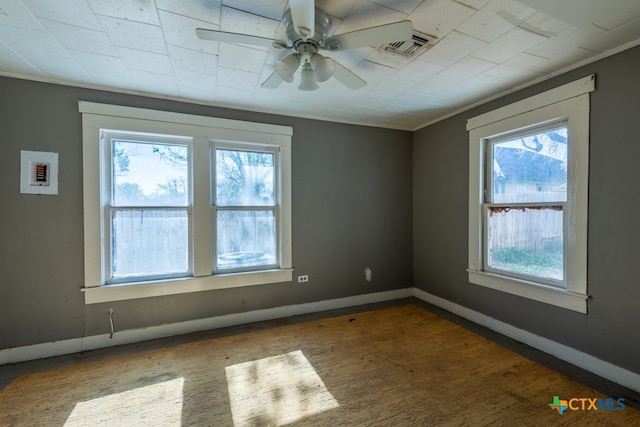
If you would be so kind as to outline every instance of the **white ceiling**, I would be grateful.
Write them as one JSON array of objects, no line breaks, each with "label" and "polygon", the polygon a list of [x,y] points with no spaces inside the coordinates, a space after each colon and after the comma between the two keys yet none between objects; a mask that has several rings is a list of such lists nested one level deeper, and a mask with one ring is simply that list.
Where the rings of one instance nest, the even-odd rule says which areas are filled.
[{"label": "white ceiling", "polygon": [[334,79],[320,84],[320,90],[306,92],[297,90],[298,80],[270,90],[259,86],[274,71],[273,61],[288,55],[290,51],[198,40],[194,30],[198,27],[284,39],[280,18],[287,6],[287,0],[0,0],[0,71],[3,75],[91,87],[104,87],[235,108],[336,121],[412,130],[469,106],[575,66],[640,42],[640,0],[317,0],[316,5],[326,11],[332,19],[331,35],[406,19],[412,20],[415,30],[436,37],[433,47],[411,60],[393,53],[379,53],[376,46],[334,53],[322,51],[366,80],[368,85],[353,92]]}]

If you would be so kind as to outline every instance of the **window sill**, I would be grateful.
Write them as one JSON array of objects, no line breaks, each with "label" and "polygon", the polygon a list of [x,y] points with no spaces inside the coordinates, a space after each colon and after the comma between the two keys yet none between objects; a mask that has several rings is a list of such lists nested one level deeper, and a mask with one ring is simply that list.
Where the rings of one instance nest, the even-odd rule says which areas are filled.
[{"label": "window sill", "polygon": [[279,269],[266,271],[228,274],[186,278],[158,281],[142,282],[82,288],[85,298],[85,304],[94,304],[115,301],[154,297],[230,288],[286,282],[292,281],[292,269]]},{"label": "window sill", "polygon": [[542,284],[481,271],[467,270],[469,281],[475,284],[519,296],[563,308],[585,314],[587,313],[587,303],[588,295],[574,292]]}]

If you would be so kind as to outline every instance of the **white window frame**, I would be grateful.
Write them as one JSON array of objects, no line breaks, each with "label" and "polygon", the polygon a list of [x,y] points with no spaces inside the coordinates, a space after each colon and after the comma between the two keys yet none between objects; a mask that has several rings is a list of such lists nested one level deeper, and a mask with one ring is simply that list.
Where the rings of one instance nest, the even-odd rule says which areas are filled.
[{"label": "white window frame", "polygon": [[[257,152],[270,153],[274,155],[275,189],[275,206],[226,206],[220,207],[215,203],[216,195],[216,177],[212,176],[212,192],[213,208],[212,217],[214,223],[213,227],[216,227],[215,220],[217,217],[218,211],[231,209],[236,210],[273,210],[276,223],[276,248],[280,247],[279,237],[280,219],[280,208],[282,200],[279,183],[281,179],[278,173],[280,162],[278,151],[278,147],[259,145],[247,143],[238,143],[231,141],[217,140],[211,140],[211,164],[215,166],[217,149],[227,149],[237,151],[252,151]],[[214,269],[215,274],[225,274],[226,269],[219,269],[216,261],[217,255],[217,243],[214,238],[214,247],[212,254]],[[230,269],[230,271],[258,269],[262,267],[250,267],[248,268]],[[279,252],[276,258],[281,259],[283,254]],[[215,236],[216,229],[214,229]]]},{"label": "white window frame", "polygon": [[[569,228],[569,224],[567,212],[568,201],[557,201],[559,200],[543,202],[538,201],[518,202],[501,202],[497,203],[493,200],[494,196],[493,180],[491,177],[494,171],[494,166],[493,146],[502,142],[517,139],[517,138],[544,132],[554,128],[564,127],[568,127],[567,120],[561,120],[543,124],[542,126],[536,126],[498,137],[484,140],[485,146],[485,169],[484,194],[485,198],[482,208],[483,248],[484,253],[489,253],[489,217],[491,208],[498,207],[515,209],[535,206],[541,208],[559,206],[562,208],[563,225],[563,236],[566,236]],[[483,256],[483,269],[488,272],[505,275],[526,280],[533,278],[537,282],[548,285],[565,287],[566,275],[561,281],[556,279],[540,277],[533,277],[528,274],[520,273],[491,266],[488,257]]]},{"label": "white window frame", "polygon": [[[85,303],[89,304],[194,292],[292,281],[291,224],[291,149],[292,127],[241,121],[79,101],[79,110],[82,115],[83,141],[84,251],[84,287]],[[108,285],[105,280],[104,233],[104,198],[102,192],[103,157],[100,148],[100,129],[108,129],[120,131],[185,136],[192,138],[192,188],[193,202],[191,223],[193,227],[192,244],[193,257],[191,277]],[[280,266],[275,269],[223,274],[213,274],[213,260],[212,256],[214,235],[212,214],[211,143],[214,139],[277,148],[279,155],[279,232]]]},{"label": "white window frame", "polygon": [[[192,182],[191,165],[193,160],[192,153],[193,142],[192,138],[175,135],[166,135],[144,134],[129,132],[124,133],[117,131],[103,129],[100,134],[102,146],[103,170],[101,177],[103,181],[101,199],[103,214],[103,264],[108,270],[111,263],[111,239],[113,231],[111,217],[114,211],[135,209],[143,211],[150,210],[179,210],[186,211],[188,216],[189,241],[193,232],[193,226],[191,222],[193,209]],[[188,179],[187,188],[189,189],[188,204],[184,206],[124,206],[120,205],[114,206],[113,201],[113,157],[112,152],[114,140],[122,139],[133,140],[137,142],[151,144],[170,144],[176,146],[180,145],[186,147],[188,151]],[[193,256],[192,245],[189,245],[187,257],[188,261],[188,269],[185,273],[164,274],[155,276],[145,275],[143,280],[165,279],[182,277],[192,274]],[[111,278],[105,269],[104,276],[104,284],[130,283],[131,279],[122,278],[118,279]]]},{"label": "white window frame", "polygon": [[[472,283],[582,313],[587,313],[587,236],[588,190],[589,126],[589,93],[595,89],[595,76],[592,75],[470,119],[466,122],[469,133],[469,217],[468,280]],[[569,133],[568,150],[568,200],[566,205],[564,233],[564,279],[561,286],[553,286],[543,280],[537,281],[531,278],[521,278],[503,271],[487,271],[484,264],[484,247],[486,224],[484,216],[485,166],[487,141],[511,133],[561,121],[566,121]]]}]

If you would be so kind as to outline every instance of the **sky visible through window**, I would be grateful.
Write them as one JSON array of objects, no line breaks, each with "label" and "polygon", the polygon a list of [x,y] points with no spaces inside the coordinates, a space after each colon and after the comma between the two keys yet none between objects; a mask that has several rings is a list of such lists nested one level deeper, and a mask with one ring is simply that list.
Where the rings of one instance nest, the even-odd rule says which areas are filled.
[{"label": "sky visible through window", "polygon": [[144,143],[124,141],[114,141],[113,152],[114,204],[141,205],[157,205],[173,204],[183,206],[188,204],[188,150],[186,146],[176,145]]}]

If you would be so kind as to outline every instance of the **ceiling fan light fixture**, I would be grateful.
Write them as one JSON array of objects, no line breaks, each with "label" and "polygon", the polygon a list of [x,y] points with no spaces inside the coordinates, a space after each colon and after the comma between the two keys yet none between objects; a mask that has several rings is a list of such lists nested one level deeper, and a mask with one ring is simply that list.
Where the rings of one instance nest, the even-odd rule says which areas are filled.
[{"label": "ceiling fan light fixture", "polygon": [[281,60],[276,60],[274,64],[277,74],[285,81],[289,83],[293,82],[294,78],[294,74],[298,68],[300,64],[297,54],[291,54]]},{"label": "ceiling fan light fixture", "polygon": [[316,54],[311,57],[310,63],[313,69],[315,74],[315,80],[318,82],[323,82],[327,80],[332,77],[335,70],[335,62],[333,59],[324,57],[320,54]]},{"label": "ceiling fan light fixture", "polygon": [[276,60],[274,65],[275,69],[263,83],[261,87],[276,88],[284,81],[290,83],[294,81],[297,70],[301,68],[301,79],[298,88],[307,91],[319,89],[318,82],[323,82],[333,77],[349,88],[354,90],[362,87],[367,83],[342,65],[332,59],[317,54],[319,50],[341,51],[368,47],[381,44],[391,44],[396,45],[413,38],[413,24],[408,20],[379,25],[330,36],[331,20],[326,12],[315,6],[315,0],[288,0],[289,6],[282,15],[281,23],[285,31],[285,41],[251,35],[199,28],[195,32],[200,39],[235,44],[250,44],[280,49],[292,49],[296,52],[280,60]]},{"label": "ceiling fan light fixture", "polygon": [[319,89],[318,85],[315,78],[313,69],[309,66],[305,66],[302,70],[301,75],[301,81],[298,87],[299,90],[306,91],[311,91]]}]

